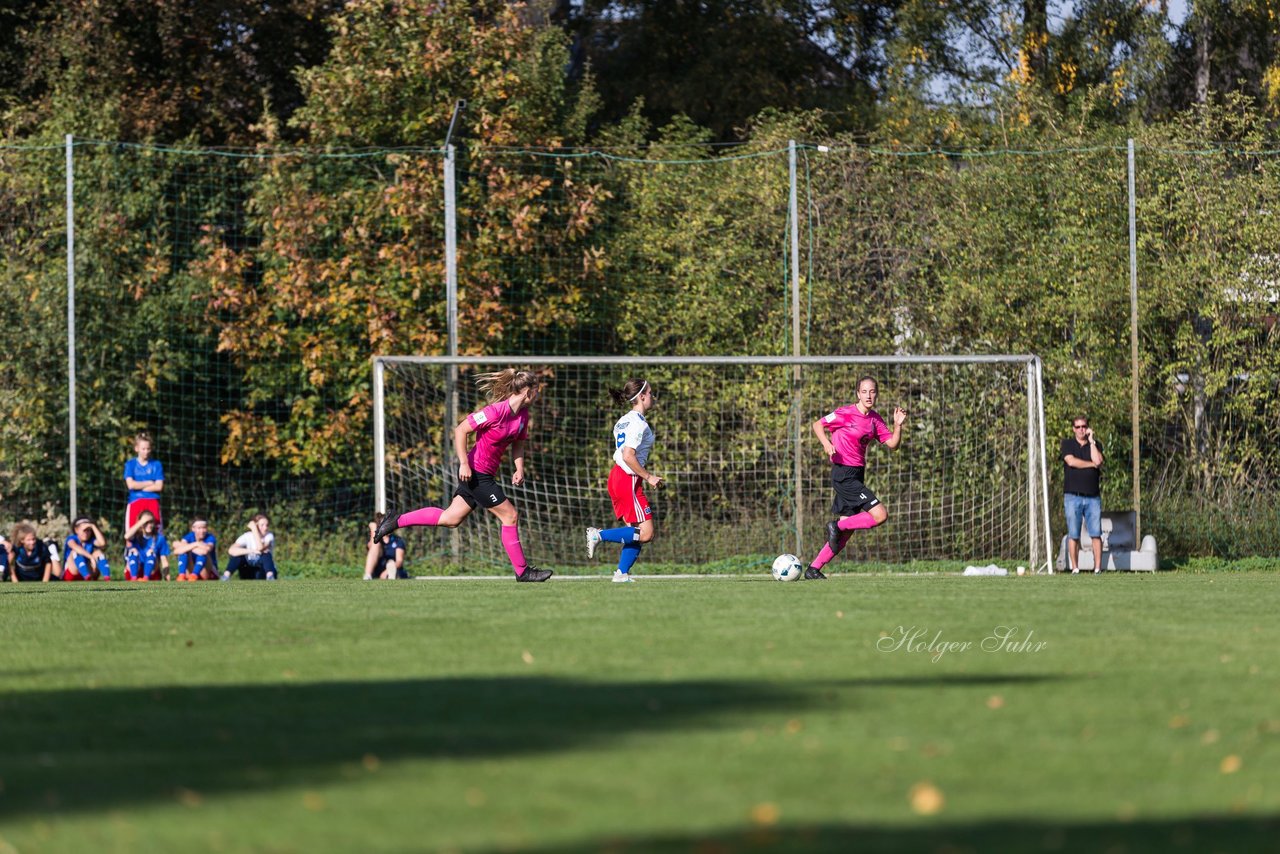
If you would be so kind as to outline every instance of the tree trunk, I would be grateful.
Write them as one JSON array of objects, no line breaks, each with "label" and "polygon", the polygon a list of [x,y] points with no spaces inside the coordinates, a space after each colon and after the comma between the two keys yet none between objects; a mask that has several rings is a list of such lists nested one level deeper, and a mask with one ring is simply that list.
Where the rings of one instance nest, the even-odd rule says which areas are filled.
[{"label": "tree trunk", "polygon": [[1042,83],[1046,78],[1048,63],[1047,0],[1023,0],[1023,49],[1031,79]]},{"label": "tree trunk", "polygon": [[1195,72],[1194,99],[1196,104],[1206,104],[1208,97],[1210,78],[1210,66],[1209,61],[1211,33],[1211,21],[1209,15],[1200,13],[1197,9],[1197,20],[1195,42]]}]

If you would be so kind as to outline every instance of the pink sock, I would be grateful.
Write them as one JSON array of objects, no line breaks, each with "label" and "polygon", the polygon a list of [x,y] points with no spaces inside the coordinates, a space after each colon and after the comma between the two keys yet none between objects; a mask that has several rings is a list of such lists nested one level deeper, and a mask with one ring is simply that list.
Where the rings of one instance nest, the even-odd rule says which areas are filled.
[{"label": "pink sock", "polygon": [[820,569],[833,559],[836,554],[825,543],[820,551],[810,564],[811,568]]},{"label": "pink sock", "polygon": [[432,507],[426,507],[400,515],[397,521],[397,527],[424,526],[436,526],[443,512],[440,508]]},{"label": "pink sock", "polygon": [[527,566],[519,536],[519,530],[517,526],[501,526],[501,540],[507,552],[516,575],[519,576],[523,574]]},{"label": "pink sock", "polygon": [[875,527],[878,523],[869,512],[864,511],[853,516],[840,520],[837,525],[840,530],[845,531],[850,531],[862,529],[869,529]]},{"label": "pink sock", "polygon": [[838,552],[843,550],[852,535],[849,531],[842,533],[838,542],[839,550],[833,552],[828,545],[824,544],[821,550],[810,564],[811,568],[821,569],[835,557]]}]

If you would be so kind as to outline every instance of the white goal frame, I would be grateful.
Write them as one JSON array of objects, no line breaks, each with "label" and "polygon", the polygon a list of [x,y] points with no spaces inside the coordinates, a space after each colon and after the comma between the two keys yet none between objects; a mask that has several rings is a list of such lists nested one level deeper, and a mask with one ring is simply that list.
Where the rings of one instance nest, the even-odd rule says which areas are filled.
[{"label": "white goal frame", "polygon": [[[446,368],[446,421],[452,425],[461,417],[456,410],[458,369],[464,367],[499,368],[510,365],[539,367],[584,366],[653,368],[679,366],[775,366],[792,368],[793,395],[799,401],[804,367],[825,367],[871,368],[877,366],[936,365],[999,365],[1020,366],[1025,373],[1026,421],[1028,570],[1035,573],[1053,573],[1053,561],[1050,537],[1042,362],[1037,355],[757,356],[577,356],[520,354],[503,356],[376,356],[372,358],[373,384],[374,481],[376,509],[384,513],[387,507],[387,437],[385,371],[389,365],[408,364],[436,365]],[[795,443],[796,504],[795,508],[796,554],[805,554],[801,465],[810,422],[799,418],[789,439]],[[1043,553],[1038,552],[1037,543],[1043,543]]]}]

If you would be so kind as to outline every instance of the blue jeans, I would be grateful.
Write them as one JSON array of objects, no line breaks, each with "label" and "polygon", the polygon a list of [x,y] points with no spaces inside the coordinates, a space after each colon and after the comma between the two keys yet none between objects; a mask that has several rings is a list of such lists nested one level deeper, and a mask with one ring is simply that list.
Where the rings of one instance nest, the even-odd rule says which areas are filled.
[{"label": "blue jeans", "polygon": [[1081,523],[1083,518],[1085,529],[1091,538],[1101,538],[1101,503],[1100,496],[1085,496],[1072,493],[1064,493],[1064,509],[1066,517],[1069,538],[1073,540],[1079,540],[1081,535]]}]

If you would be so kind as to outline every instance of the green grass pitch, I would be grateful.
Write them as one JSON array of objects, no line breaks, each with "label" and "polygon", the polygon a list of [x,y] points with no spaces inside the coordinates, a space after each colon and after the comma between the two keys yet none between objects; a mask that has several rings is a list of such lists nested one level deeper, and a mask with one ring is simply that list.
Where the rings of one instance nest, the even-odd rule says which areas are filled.
[{"label": "green grass pitch", "polygon": [[627,586],[559,578],[540,586],[501,581],[310,581],[214,584],[4,585],[0,592],[0,852],[214,851],[699,852],[758,851],[1274,851],[1280,835],[1280,575],[1262,572],[1144,576],[995,578],[838,576],[824,583],[739,579],[648,580]]}]

